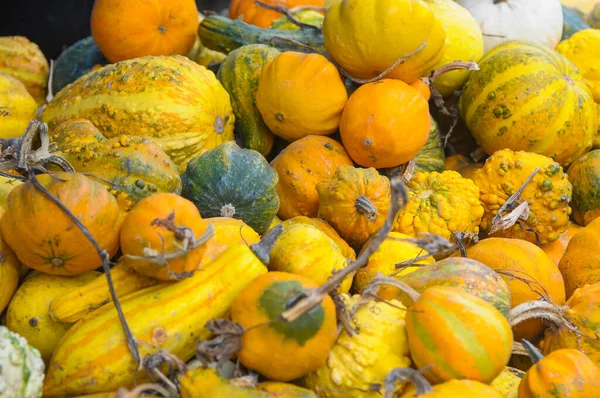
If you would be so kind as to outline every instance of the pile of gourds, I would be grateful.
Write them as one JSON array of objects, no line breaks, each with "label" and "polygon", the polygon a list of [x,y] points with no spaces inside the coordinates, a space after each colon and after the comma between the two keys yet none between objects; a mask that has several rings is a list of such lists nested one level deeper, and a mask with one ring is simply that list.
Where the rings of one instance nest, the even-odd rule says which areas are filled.
[{"label": "pile of gourds", "polygon": [[200,15],[193,0],[176,0],[144,5],[132,0],[96,0],[91,17],[92,35],[66,49],[51,66],[37,45],[22,37],[0,37],[0,319],[0,398],[27,397],[466,397],[600,397],[600,41],[600,6],[591,1],[447,0],[234,0],[223,14]]}]

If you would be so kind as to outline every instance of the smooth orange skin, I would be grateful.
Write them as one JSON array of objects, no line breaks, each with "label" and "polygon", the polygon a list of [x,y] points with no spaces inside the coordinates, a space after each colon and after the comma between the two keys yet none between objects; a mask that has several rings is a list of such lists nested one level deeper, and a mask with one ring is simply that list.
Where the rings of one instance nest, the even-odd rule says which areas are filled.
[{"label": "smooth orange skin", "polygon": [[205,244],[206,248],[200,264],[200,269],[203,264],[207,264],[229,247],[234,245],[241,244],[251,245],[260,242],[260,236],[249,226],[241,220],[227,217],[215,217],[204,219],[207,223],[213,226],[214,230],[214,236]]},{"label": "smooth orange skin", "polygon": [[600,368],[582,352],[576,349],[561,349],[551,353],[532,366],[523,378],[519,387],[519,398],[557,397],[580,398],[588,398],[600,396]]},{"label": "smooth orange skin", "polygon": [[163,0],[159,1],[141,0],[95,0],[91,16],[91,33],[100,50],[111,63],[148,55],[186,55],[192,48],[197,36],[196,32],[198,25],[198,12],[195,0]]},{"label": "smooth orange skin", "polygon": [[[241,17],[244,22],[263,28],[269,28],[272,22],[276,19],[280,18],[282,14],[275,11],[266,9],[256,4],[254,0],[232,0],[229,9],[229,18],[234,19]],[[286,7],[291,8],[302,5],[312,5],[322,7],[324,6],[324,0],[264,0],[263,3],[271,5],[285,6]]]},{"label": "smooth orange skin", "polygon": [[270,320],[260,303],[263,292],[274,283],[281,281],[291,280],[300,282],[303,289],[316,288],[318,285],[310,279],[289,273],[272,271],[258,277],[234,300],[231,310],[231,320],[240,323],[246,331],[242,337],[242,347],[238,354],[238,359],[247,367],[255,370],[273,381],[290,381],[303,376],[319,368],[324,365],[337,336],[336,313],[335,306],[331,297],[326,296],[320,305],[324,310],[325,316],[320,329],[315,335],[302,346],[270,327],[268,323]]},{"label": "smooth orange skin", "polygon": [[424,81],[421,79],[417,79],[417,80],[410,84],[410,86],[418,90],[423,97],[424,97],[428,102],[431,97],[431,91],[428,84]]},{"label": "smooth orange skin", "polygon": [[[557,267],[543,250],[534,244],[523,240],[503,238],[488,238],[481,241],[467,249],[467,257],[479,261],[497,271],[509,272],[518,278],[530,279],[535,281],[531,287],[525,282],[501,273],[509,287],[511,295],[511,308],[528,301],[537,300],[541,298],[538,292],[545,290],[556,305],[564,305],[566,298],[563,278]],[[541,320],[531,319],[514,327],[515,341],[526,339],[533,342],[544,330],[544,326]]]},{"label": "smooth orange skin", "polygon": [[270,164],[279,175],[277,190],[280,202],[278,215],[283,221],[298,216],[317,217],[319,202],[318,192],[316,188],[317,184],[325,180],[335,173],[339,165],[344,164],[352,167],[353,163],[346,151],[340,143],[328,137],[310,135],[292,143],[277,155]]},{"label": "smooth orange skin", "polygon": [[503,395],[488,385],[477,381],[464,379],[458,380],[455,379],[433,386],[433,391],[428,393],[417,396],[414,385],[409,384],[398,398],[415,398],[419,397],[430,398],[463,398],[467,397],[488,398],[503,398]]},{"label": "smooth orange skin", "polygon": [[347,103],[340,121],[340,131],[343,144],[351,158],[360,165],[365,167],[386,168],[396,167],[411,160],[424,146],[428,138],[431,123],[428,103],[420,91],[399,80],[385,79],[373,83],[369,83],[360,87],[352,94]]},{"label": "smooth orange skin", "polygon": [[[145,256],[144,249],[150,248],[158,252],[171,253],[179,250],[178,246],[182,245],[183,241],[176,239],[175,234],[162,226],[150,226],[155,219],[166,219],[174,212],[173,224],[177,227],[185,227],[190,229],[196,238],[200,237],[206,230],[208,226],[207,222],[202,219],[198,210],[193,203],[176,194],[163,193],[148,197],[137,203],[127,215],[123,223],[120,238],[123,255]],[[134,259],[130,263],[133,268],[142,275],[162,280],[176,280],[190,276],[198,267],[204,255],[206,248],[206,243],[188,252],[183,256],[170,260],[164,265],[150,261]]]},{"label": "smooth orange skin", "polygon": [[[5,242],[12,248],[20,262],[32,269],[55,275],[76,275],[102,267],[102,262],[95,248],[63,210],[43,193],[34,186],[31,180],[14,188],[8,196],[8,205],[5,213],[0,220],[0,229]],[[115,198],[102,184],[79,173],[56,173],[36,176],[39,183],[62,202],[87,228],[98,244],[103,249],[112,257],[117,252],[119,245],[119,232],[123,219],[123,215]]]},{"label": "smooth orange skin", "polygon": [[[541,247],[554,263],[558,266],[563,256],[567,249],[569,243],[572,238],[582,227],[570,221],[566,230],[559,237],[559,239],[551,243],[545,245]],[[567,284],[565,280],[565,288]]]}]

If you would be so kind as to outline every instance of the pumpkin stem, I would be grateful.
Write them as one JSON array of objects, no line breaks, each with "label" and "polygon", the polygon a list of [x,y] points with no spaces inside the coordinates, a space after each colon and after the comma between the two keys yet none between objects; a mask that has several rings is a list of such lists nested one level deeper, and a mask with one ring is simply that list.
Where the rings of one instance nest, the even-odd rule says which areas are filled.
[{"label": "pumpkin stem", "polygon": [[382,276],[379,273],[369,284],[364,290],[362,294],[364,296],[370,296],[378,299],[378,292],[380,287],[384,285],[389,285],[394,287],[398,289],[407,296],[413,303],[417,301],[420,297],[420,293],[408,285],[395,278]]},{"label": "pumpkin stem", "polygon": [[440,76],[444,74],[452,71],[459,70],[478,71],[480,69],[478,64],[473,61],[463,62],[465,61],[456,61],[445,65],[439,68],[432,72],[428,79],[429,86]]},{"label": "pumpkin stem", "polygon": [[355,204],[356,210],[361,214],[366,216],[370,222],[374,222],[378,217],[378,210],[366,196],[361,195],[356,199]]},{"label": "pumpkin stem", "polygon": [[268,233],[264,235],[260,242],[257,243],[250,246],[250,248],[256,256],[260,259],[263,264],[268,265],[270,261],[270,253],[276,242],[279,237],[283,231],[283,226],[280,224],[275,227],[271,229]]},{"label": "pumpkin stem", "polygon": [[561,308],[554,304],[546,301],[536,300],[523,303],[510,310],[509,317],[511,328],[521,323],[530,319],[542,319],[548,321],[557,326],[566,325],[570,326],[570,323],[562,314]]},{"label": "pumpkin stem", "polygon": [[309,24],[304,23],[297,20],[293,15],[290,8],[284,6],[272,5],[267,4],[257,0],[253,2],[260,7],[278,12],[285,15],[288,20],[292,23],[297,26],[301,29],[314,29],[320,32],[321,28],[317,26]]},{"label": "pumpkin stem", "polygon": [[525,339],[522,339],[522,344],[527,351],[531,360],[532,360],[533,364],[535,364],[545,357],[543,356],[541,351],[531,343]]},{"label": "pumpkin stem", "polygon": [[227,204],[223,206],[220,211],[221,217],[224,217],[231,218],[236,214],[236,210],[234,206],[231,204]]},{"label": "pumpkin stem", "polygon": [[415,387],[417,397],[423,395],[433,392],[434,390],[430,383],[423,375],[421,371],[409,368],[395,368],[388,373],[385,379],[384,384],[385,391],[383,397],[384,398],[392,398],[398,389],[397,386],[397,382],[412,382]]}]

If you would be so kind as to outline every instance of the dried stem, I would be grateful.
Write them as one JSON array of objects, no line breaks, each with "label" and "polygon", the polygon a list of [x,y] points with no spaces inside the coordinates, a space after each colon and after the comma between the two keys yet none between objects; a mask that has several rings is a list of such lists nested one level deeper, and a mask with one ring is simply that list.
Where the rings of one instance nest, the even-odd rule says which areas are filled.
[{"label": "dried stem", "polygon": [[[334,302],[336,310],[336,317],[339,322],[340,326],[350,337],[354,337],[358,332],[352,325],[352,315],[349,311],[340,294],[337,290],[333,290],[329,293]],[[338,327],[338,334],[340,331]]]},{"label": "dried stem", "polygon": [[331,277],[328,281],[319,287],[314,289],[306,290],[299,296],[297,300],[292,300],[292,306],[282,313],[280,317],[283,321],[291,322],[298,318],[316,306],[322,301],[326,294],[334,289],[336,285],[342,281],[347,277],[366,265],[370,256],[377,250],[380,245],[387,237],[392,228],[395,219],[398,212],[403,208],[406,201],[408,200],[406,188],[401,177],[395,177],[390,181],[392,190],[392,201],[388,215],[384,224],[378,232],[370,241],[367,247],[362,252],[357,259]]},{"label": "dried stem", "polygon": [[312,29],[316,30],[320,32],[321,28],[317,26],[309,24],[304,23],[297,20],[293,15],[291,11],[288,7],[275,5],[270,5],[262,2],[258,0],[254,0],[255,4],[261,7],[266,9],[275,11],[285,15],[288,20],[295,25],[302,29]]},{"label": "dried stem", "polygon": [[161,394],[165,397],[170,397],[171,395],[165,388],[157,384],[151,383],[147,383],[136,386],[133,390],[129,391],[125,388],[121,388],[115,392],[115,398],[138,398],[142,393],[146,392],[153,391],[157,392]]},{"label": "dried stem", "polygon": [[397,368],[390,371],[386,377],[384,382],[385,392],[382,398],[391,398],[395,395],[397,388],[397,383],[409,381],[412,382],[415,387],[416,396],[424,395],[435,391],[431,385],[423,375],[422,372],[427,369],[418,370],[407,368]]},{"label": "dried stem", "polygon": [[271,46],[277,48],[279,44],[281,46],[285,46],[284,42],[285,43],[292,44],[297,47],[305,50],[309,53],[315,53],[323,55],[319,51],[312,47],[298,41],[291,39],[278,36],[274,36],[269,41]]},{"label": "dried stem", "polygon": [[324,7],[308,5],[301,5],[299,6],[293,7],[289,9],[291,13],[293,13],[306,10],[311,10],[324,13],[328,10],[328,7]]},{"label": "dried stem", "polygon": [[530,358],[532,360],[533,364],[535,364],[545,357],[543,356],[541,351],[531,343],[523,338],[522,343],[522,345]]},{"label": "dried stem", "polygon": [[55,61],[51,59],[50,61],[49,70],[49,77],[47,83],[48,92],[46,97],[46,101],[49,103],[53,98],[53,94],[52,87],[54,77],[55,67]]},{"label": "dried stem", "polygon": [[395,287],[404,293],[413,303],[417,301],[420,297],[420,293],[408,285],[402,282],[395,278],[391,277],[379,276],[382,274],[378,274],[369,284],[365,289],[363,293],[369,295],[374,296],[378,292],[380,286],[386,285]]},{"label": "dried stem", "polygon": [[537,300],[523,303],[513,308],[509,313],[510,325],[513,327],[521,323],[530,319],[542,319],[550,322],[558,326],[561,326],[569,323],[562,315],[560,307],[552,303],[545,301]]}]

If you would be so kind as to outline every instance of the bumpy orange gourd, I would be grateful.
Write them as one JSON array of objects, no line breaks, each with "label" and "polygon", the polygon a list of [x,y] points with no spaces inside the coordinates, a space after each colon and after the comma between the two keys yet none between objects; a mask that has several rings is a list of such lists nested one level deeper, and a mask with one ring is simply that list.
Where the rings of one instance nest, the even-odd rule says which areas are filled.
[{"label": "bumpy orange gourd", "polygon": [[[272,22],[276,19],[280,18],[282,14],[276,11],[263,8],[256,4],[254,0],[232,0],[232,1],[229,7],[229,18],[236,19],[241,17],[244,22],[263,28],[269,28]],[[311,5],[320,7],[324,6],[324,0],[264,0],[263,3],[270,5],[284,6],[290,8],[305,5]]]},{"label": "bumpy orange gourd", "polygon": [[278,215],[284,220],[297,216],[317,217],[319,202],[316,185],[333,175],[340,164],[352,166],[352,161],[341,144],[330,138],[321,136],[309,135],[292,143],[280,152],[271,164],[280,177],[277,186],[277,192],[280,199],[280,205]]},{"label": "bumpy orange gourd", "polygon": [[231,310],[231,320],[240,323],[246,331],[242,337],[242,346],[237,355],[244,366],[257,371],[273,381],[289,381],[300,377],[324,365],[337,336],[336,312],[333,300],[328,296],[319,304],[292,322],[285,322],[279,319],[279,314],[285,310],[290,300],[295,298],[304,289],[317,287],[316,283],[309,279],[301,276],[283,272],[270,272],[253,280],[239,295],[234,301]]},{"label": "bumpy orange gourd", "polygon": [[328,135],[334,133],[338,128],[343,110],[348,98],[347,92],[338,69],[322,55],[287,51],[278,55],[264,66],[256,95],[256,104],[265,123],[274,134],[290,142],[297,140],[308,135]]},{"label": "bumpy orange gourd", "polygon": [[343,239],[356,249],[361,247],[370,237],[383,226],[391,203],[390,183],[388,178],[380,175],[375,168],[363,169],[355,168],[351,166],[342,165],[331,178],[318,184],[317,189],[319,196],[319,209],[318,216],[333,226]]},{"label": "bumpy orange gourd", "polygon": [[106,58],[112,63],[148,55],[172,55],[176,54],[185,55],[191,50],[197,37],[196,32],[198,24],[198,11],[194,0],[173,0],[158,2],[151,2],[140,0],[95,0],[91,16],[91,32],[94,40]]},{"label": "bumpy orange gourd", "polygon": [[[561,260],[567,249],[569,243],[573,236],[583,228],[572,222],[568,222],[567,228],[559,237],[559,239],[551,243],[545,245],[541,247],[554,263],[558,266]],[[568,284],[565,280],[565,286]]]},{"label": "bumpy orange gourd", "polygon": [[433,172],[423,172],[415,174],[407,185],[408,189],[408,201],[402,210],[398,213],[394,226],[394,230],[411,236],[416,236],[420,233],[432,233],[437,234],[449,240],[453,239],[453,232],[478,233],[480,220],[483,214],[483,209],[479,200],[479,188],[469,179],[463,178],[459,173],[452,171],[445,171],[441,173]]},{"label": "bumpy orange gourd", "polygon": [[[18,186],[8,195],[8,208],[0,220],[0,230],[5,241],[14,251],[20,261],[33,269],[55,275],[75,275],[101,267],[103,262],[92,244],[63,210],[34,185],[34,181],[30,180]],[[64,204],[90,232],[100,247],[111,257],[116,253],[119,245],[119,233],[123,217],[116,200],[102,184],[78,173],[56,173],[36,176],[39,184]]]},{"label": "bumpy orange gourd", "polygon": [[[176,258],[163,261],[160,256],[179,251],[191,244],[190,237],[198,239],[206,232],[208,225],[206,221],[202,219],[198,210],[193,203],[175,194],[163,193],[148,197],[139,202],[126,216],[121,229],[120,239],[122,252],[131,259],[131,266],[140,274],[162,280],[177,280],[191,276],[198,267],[206,249],[206,244],[201,245]],[[154,259],[147,259],[148,257],[160,257]],[[132,256],[147,258],[140,259]]]},{"label": "bumpy orange gourd", "polygon": [[[566,228],[571,212],[570,204],[572,193],[572,187],[561,166],[550,158],[534,153],[520,151],[515,153],[509,149],[504,149],[494,153],[480,170],[475,173],[473,180],[480,190],[480,198],[485,210],[481,223],[481,230],[486,233],[491,230],[493,220],[500,208],[511,195],[515,193],[539,166],[539,171],[525,188],[520,196],[523,201],[527,201],[530,209],[529,217],[522,222],[526,228],[537,231],[541,245],[555,241]],[[498,236],[521,239],[536,242],[536,237],[535,233],[527,231],[518,223],[505,230],[498,231],[493,235]]]},{"label": "bumpy orange gourd", "polygon": [[363,85],[352,94],[345,107],[340,122],[340,132],[342,141],[350,156],[355,162],[364,167],[389,168],[398,166],[411,160],[423,147],[428,139],[431,123],[428,102],[418,90],[399,80],[384,79],[376,82]]},{"label": "bumpy orange gourd", "polygon": [[[511,295],[511,304],[513,308],[524,302],[540,299],[540,294],[548,294],[552,301],[558,305],[565,304],[565,292],[563,279],[557,267],[541,248],[532,243],[517,239],[495,238],[488,238],[481,241],[467,249],[467,257],[478,261],[499,272],[508,284]],[[542,322],[538,320],[530,320],[514,327],[515,340],[519,341],[524,338],[533,342],[544,330]],[[525,282],[531,279],[531,285]]]}]

